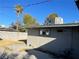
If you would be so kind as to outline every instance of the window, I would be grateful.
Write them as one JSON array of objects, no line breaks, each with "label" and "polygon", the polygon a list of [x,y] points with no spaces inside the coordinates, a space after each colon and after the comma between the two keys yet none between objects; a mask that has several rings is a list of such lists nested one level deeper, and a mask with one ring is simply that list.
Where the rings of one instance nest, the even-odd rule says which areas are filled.
[{"label": "window", "polygon": [[79,32],[79,30],[76,31]]},{"label": "window", "polygon": [[72,31],[79,32],[79,29],[76,29]]},{"label": "window", "polygon": [[62,31],[64,30],[61,29],[57,30],[57,32],[64,32]]},{"label": "window", "polygon": [[43,31],[41,30],[40,30],[40,34],[41,36]]},{"label": "window", "polygon": [[49,19],[48,24],[51,25],[51,20],[50,21]]},{"label": "window", "polygon": [[47,37],[49,35],[49,31],[47,31],[46,33]]},{"label": "window", "polygon": [[43,30],[42,35],[46,35],[46,32],[44,31]]},{"label": "window", "polygon": [[40,30],[40,35],[45,36],[49,36],[50,35],[50,31],[48,30]]},{"label": "window", "polygon": [[49,23],[51,23],[51,20],[49,20]]}]

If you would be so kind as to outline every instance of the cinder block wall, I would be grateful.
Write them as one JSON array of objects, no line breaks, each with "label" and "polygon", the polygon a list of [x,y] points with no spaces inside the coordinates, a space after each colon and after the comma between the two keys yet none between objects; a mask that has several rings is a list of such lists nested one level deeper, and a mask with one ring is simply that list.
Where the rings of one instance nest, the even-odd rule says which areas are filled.
[{"label": "cinder block wall", "polygon": [[0,31],[0,38],[6,40],[10,40],[8,39],[13,40],[22,40],[27,39],[27,32],[14,32],[4,31]]},{"label": "cinder block wall", "polygon": [[[52,40],[53,42],[56,38],[45,37],[35,36],[28,36],[27,45],[32,45],[28,47],[31,47],[32,49],[36,48],[40,48],[42,46],[51,42]],[[42,48],[43,48],[44,47],[42,47]]]}]

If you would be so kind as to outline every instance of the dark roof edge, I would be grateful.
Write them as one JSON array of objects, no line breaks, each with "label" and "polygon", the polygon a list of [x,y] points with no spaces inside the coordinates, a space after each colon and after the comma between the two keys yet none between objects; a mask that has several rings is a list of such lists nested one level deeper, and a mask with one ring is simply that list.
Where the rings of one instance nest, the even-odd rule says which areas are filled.
[{"label": "dark roof edge", "polygon": [[27,29],[36,28],[45,28],[58,27],[78,27],[79,25],[79,23],[68,23],[66,24],[59,24],[49,25],[45,25],[35,26],[27,27]]}]

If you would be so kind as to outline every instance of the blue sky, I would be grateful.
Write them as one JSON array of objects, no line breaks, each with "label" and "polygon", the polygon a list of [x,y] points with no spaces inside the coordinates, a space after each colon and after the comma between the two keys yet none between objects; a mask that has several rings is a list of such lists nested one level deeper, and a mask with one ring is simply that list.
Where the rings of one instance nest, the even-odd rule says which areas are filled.
[{"label": "blue sky", "polygon": [[[50,2],[42,4],[30,6],[28,8],[26,5],[35,3],[43,1],[46,1],[44,0],[0,0],[0,26],[2,24],[8,26],[13,22],[15,22],[17,18],[16,15],[15,8],[14,10],[15,5],[19,4],[23,6],[24,10],[23,9],[23,14],[29,14],[34,17],[37,21],[38,22],[41,24],[42,24],[48,15],[52,13],[56,13],[61,17],[63,18],[65,23],[71,23],[69,22],[79,21],[79,11],[76,6],[74,2],[74,0],[49,0]],[[19,19],[22,20],[22,17]]]}]

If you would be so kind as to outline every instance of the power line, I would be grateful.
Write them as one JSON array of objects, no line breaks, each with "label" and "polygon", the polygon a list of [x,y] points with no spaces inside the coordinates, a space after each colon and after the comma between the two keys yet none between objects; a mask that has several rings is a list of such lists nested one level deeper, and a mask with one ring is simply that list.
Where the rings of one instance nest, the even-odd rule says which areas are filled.
[{"label": "power line", "polygon": [[52,1],[50,0],[46,0],[44,1],[43,1],[31,4],[30,4],[26,6],[30,6],[42,4]]},{"label": "power line", "polygon": [[[39,2],[26,5],[23,5],[23,7],[28,7],[41,4],[47,3],[53,1],[51,0],[47,0]],[[10,7],[6,6],[8,7],[0,7],[1,8],[13,8],[15,7]]]}]

